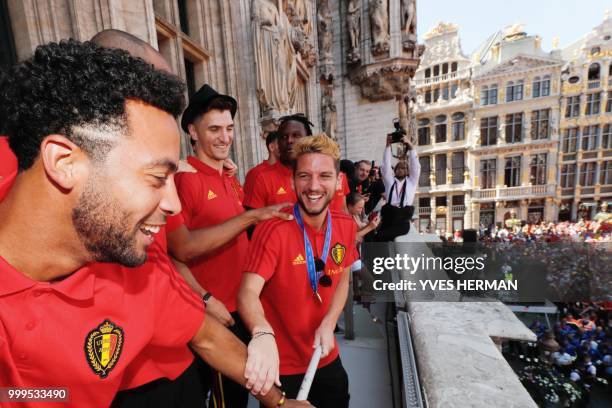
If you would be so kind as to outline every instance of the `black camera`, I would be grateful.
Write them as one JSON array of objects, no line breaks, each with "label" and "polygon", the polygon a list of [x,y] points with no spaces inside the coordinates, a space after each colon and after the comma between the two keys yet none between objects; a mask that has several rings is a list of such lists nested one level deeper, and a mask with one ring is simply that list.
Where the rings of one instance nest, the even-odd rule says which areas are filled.
[{"label": "black camera", "polygon": [[391,136],[391,143],[398,143],[402,142],[403,139],[406,134],[406,130],[402,128],[399,118],[395,118],[393,121],[393,125],[395,129],[392,133],[388,134]]}]

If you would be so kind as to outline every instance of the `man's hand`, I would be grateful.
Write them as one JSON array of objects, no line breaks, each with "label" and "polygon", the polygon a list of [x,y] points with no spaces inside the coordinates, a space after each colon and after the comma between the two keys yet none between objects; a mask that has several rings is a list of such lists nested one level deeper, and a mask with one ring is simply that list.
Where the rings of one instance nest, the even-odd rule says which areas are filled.
[{"label": "man's hand", "polygon": [[270,334],[258,334],[255,331],[255,337],[249,342],[247,350],[248,354],[244,375],[247,380],[246,387],[254,395],[260,394],[265,396],[274,384],[280,387],[279,368],[279,358],[278,351],[274,336]]},{"label": "man's hand", "polygon": [[333,350],[335,346],[335,342],[334,333],[335,324],[330,323],[325,320],[323,320],[321,324],[318,328],[315,333],[315,337],[313,347],[315,349],[317,345],[321,345],[322,352],[321,357],[322,358],[326,357]]},{"label": "man's hand", "polygon": [[386,146],[390,146],[392,143],[392,136],[393,135],[389,134],[387,136],[386,142]]},{"label": "man's hand", "polygon": [[226,174],[232,177],[236,175],[238,168],[236,164],[229,158],[224,159],[223,168],[225,170]]},{"label": "man's hand", "polygon": [[293,220],[293,215],[280,211],[283,209],[292,206],[292,204],[288,202],[283,203],[260,208],[251,210],[250,211],[255,218],[257,223],[270,219],[275,218],[279,218],[288,221]]},{"label": "man's hand", "polygon": [[407,150],[413,150],[414,148],[414,146],[408,135],[405,135],[402,140],[405,145],[407,146]]},{"label": "man's hand", "polygon": [[228,327],[233,326],[235,323],[231,315],[223,303],[212,296],[208,301],[206,307],[206,313],[215,318],[225,326]]}]

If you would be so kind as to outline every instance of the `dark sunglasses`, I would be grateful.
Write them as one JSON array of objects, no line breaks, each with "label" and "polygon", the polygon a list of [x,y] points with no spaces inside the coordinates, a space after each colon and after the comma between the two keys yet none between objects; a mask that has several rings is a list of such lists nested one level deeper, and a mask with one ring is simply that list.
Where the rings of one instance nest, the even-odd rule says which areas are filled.
[{"label": "dark sunglasses", "polygon": [[322,274],[319,280],[319,284],[323,287],[330,287],[332,284],[332,280],[330,276],[325,274],[324,271],[325,267],[325,263],[320,258],[316,258],[315,261],[315,265],[316,271],[321,273]]}]

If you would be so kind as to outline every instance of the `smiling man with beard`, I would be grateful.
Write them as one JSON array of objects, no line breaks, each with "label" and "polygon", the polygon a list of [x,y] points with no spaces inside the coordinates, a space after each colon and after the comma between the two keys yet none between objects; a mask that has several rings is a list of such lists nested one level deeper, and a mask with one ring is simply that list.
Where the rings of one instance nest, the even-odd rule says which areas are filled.
[{"label": "smiling man with beard", "polygon": [[267,221],[257,226],[251,244],[238,299],[238,310],[251,334],[246,372],[257,375],[260,381],[281,383],[288,397],[296,397],[313,351],[313,347],[321,346],[322,354],[308,400],[318,408],[348,407],[348,377],[341,363],[333,331],[347,298],[350,266],[357,258],[355,242],[356,228],[351,216],[328,209],[334,196],[339,176],[339,150],[337,144],[325,135],[320,135],[303,138],[293,144],[293,166],[292,179],[297,201],[292,211],[295,221],[289,222],[277,220]]},{"label": "smiling man with beard", "polygon": [[[0,82],[0,115],[3,119],[2,129],[18,159],[19,171],[12,186],[0,200],[0,334],[0,384],[17,388],[62,387],[69,393],[68,407],[108,407],[132,363],[144,352],[160,353],[188,344],[211,365],[238,382],[245,384],[246,347],[215,319],[205,319],[202,303],[173,269],[161,246],[153,239],[168,217],[181,211],[173,180],[179,157],[179,134],[175,119],[182,110],[184,87],[178,78],[154,69],[151,65],[122,51],[70,40],[38,47],[33,57],[13,68]],[[285,401],[278,389],[257,397],[267,406],[276,406]],[[284,406],[305,406],[289,400]]]}]

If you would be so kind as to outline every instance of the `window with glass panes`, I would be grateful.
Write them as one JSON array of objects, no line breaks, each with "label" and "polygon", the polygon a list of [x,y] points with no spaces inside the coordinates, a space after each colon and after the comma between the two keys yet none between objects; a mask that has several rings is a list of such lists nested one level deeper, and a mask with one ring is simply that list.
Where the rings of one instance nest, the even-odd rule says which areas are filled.
[{"label": "window with glass panes", "polygon": [[546,184],[547,157],[547,153],[539,153],[531,156],[530,167],[530,181],[532,185],[542,185]]},{"label": "window with glass panes", "polygon": [[612,124],[607,124],[603,126],[602,139],[602,143],[601,145],[602,149],[612,149]]},{"label": "window with glass panes", "polygon": [[495,157],[490,159],[484,159],[480,161],[480,178],[481,182],[480,184],[482,189],[487,189],[494,188],[496,184],[496,161]]},{"label": "window with glass panes", "polygon": [[435,156],[435,174],[436,184],[441,185],[447,184],[446,183],[447,158],[446,154],[440,154]]},{"label": "window with glass panes", "polygon": [[423,187],[426,186],[430,186],[431,159],[430,156],[420,156],[419,159],[421,170],[419,178],[419,186]]},{"label": "window with glass panes", "polygon": [[609,161],[602,162],[601,166],[600,177],[600,184],[605,185],[612,184],[612,160],[607,160]]},{"label": "window with glass panes", "polygon": [[521,161],[521,156],[513,156],[505,158],[504,179],[504,184],[509,187],[515,187],[520,185]]},{"label": "window with glass panes", "polygon": [[579,128],[569,128],[564,131],[562,143],[562,152],[567,153],[572,153],[576,152],[577,148],[577,142],[579,135]]},{"label": "window with glass panes", "polygon": [[496,116],[492,117],[482,118],[481,121],[480,132],[481,130],[480,141],[482,146],[486,146],[495,145],[497,141],[497,134],[498,130],[497,123],[498,118]]},{"label": "window with glass panes", "polygon": [[506,86],[506,102],[518,101],[523,99],[523,82],[524,81],[520,80],[515,82],[513,81],[508,82]]},{"label": "window with glass panes", "polygon": [[459,184],[464,182],[464,173],[465,169],[464,156],[464,152],[454,152],[451,157],[452,165],[451,174],[452,172],[452,184]]},{"label": "window with glass panes", "polygon": [[575,187],[576,164],[565,164],[561,166],[561,173],[560,182],[562,188],[566,188]]},{"label": "window with glass panes", "polygon": [[457,141],[464,140],[465,136],[465,113],[457,112],[452,115],[452,140]]},{"label": "window with glass panes", "polygon": [[418,128],[417,132],[418,140],[418,145],[422,146],[431,144],[430,137],[430,120],[426,118],[418,120]]},{"label": "window with glass panes", "polygon": [[489,104],[489,100],[488,98],[489,94],[489,90],[488,86],[482,86],[481,91],[481,96],[480,101],[482,106],[485,106]]},{"label": "window with glass panes", "polygon": [[522,134],[523,124],[522,125],[523,113],[515,113],[506,115],[505,132],[505,139],[506,143],[514,143],[521,142],[522,138]]},{"label": "window with glass panes", "polygon": [[582,163],[580,169],[580,175],[579,184],[582,186],[593,186],[595,183],[595,178],[596,162],[590,162],[586,163]]},{"label": "window with glass panes", "polygon": [[535,98],[542,97],[550,95],[550,77],[551,76],[547,75],[543,77],[535,77],[533,81],[532,88],[532,97]]},{"label": "window with glass panes", "polygon": [[596,93],[587,94],[585,111],[585,115],[596,115],[600,113],[601,93],[598,92]]},{"label": "window with glass panes", "polygon": [[[608,91],[607,94],[607,98],[605,112],[608,113],[612,113],[612,91]],[[611,66],[612,68],[612,63]]]},{"label": "window with glass panes", "polygon": [[457,84],[453,84],[452,86],[451,84],[451,98],[453,99],[457,97],[458,86]]},{"label": "window with glass panes", "polygon": [[567,118],[574,117],[578,117],[580,113],[580,97],[578,94],[577,96],[573,96],[569,97],[566,98],[566,106],[565,117]]},{"label": "window with glass panes", "polygon": [[597,148],[599,132],[599,125],[594,125],[588,126],[583,127],[581,139],[581,146],[584,151],[594,150]]},{"label": "window with glass panes", "polygon": [[546,139],[549,137],[549,132],[550,128],[549,124],[550,114],[550,109],[544,109],[540,110],[532,111],[531,116],[531,137],[533,140]]},{"label": "window with glass panes", "polygon": [[498,96],[498,89],[497,84],[495,84],[490,86],[488,96],[488,104],[491,105],[497,104]]},{"label": "window with glass panes", "polygon": [[431,103],[432,101],[432,94],[431,90],[427,90],[425,93],[425,103]]},{"label": "window with glass panes", "polygon": [[446,115],[440,115],[435,118],[435,142],[437,143],[441,143],[446,142],[446,136],[447,128],[446,119],[447,121]]}]

